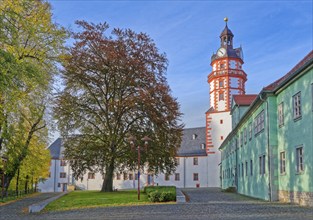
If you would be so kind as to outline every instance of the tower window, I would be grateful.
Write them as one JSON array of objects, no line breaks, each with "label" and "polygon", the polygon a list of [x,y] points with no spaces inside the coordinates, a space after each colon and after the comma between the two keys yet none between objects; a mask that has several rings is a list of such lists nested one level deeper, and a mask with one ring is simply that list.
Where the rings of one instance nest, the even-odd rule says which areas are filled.
[{"label": "tower window", "polygon": [[[219,88],[224,87],[224,81],[223,80],[219,80],[219,87],[221,87]],[[221,64],[221,66],[223,65],[225,64]]]},{"label": "tower window", "polygon": [[225,64],[220,64],[220,69],[224,69],[225,68]]},{"label": "tower window", "polygon": [[224,93],[220,93],[219,96],[219,101],[224,100]]}]

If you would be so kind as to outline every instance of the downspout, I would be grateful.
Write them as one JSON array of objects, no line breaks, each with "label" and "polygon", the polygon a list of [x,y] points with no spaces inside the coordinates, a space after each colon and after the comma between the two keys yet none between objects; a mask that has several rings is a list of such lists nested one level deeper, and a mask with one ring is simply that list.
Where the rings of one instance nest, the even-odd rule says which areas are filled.
[{"label": "downspout", "polygon": [[186,167],[185,169],[186,164],[185,159],[186,161],[186,157],[184,157],[183,164],[183,168],[184,178],[183,182],[184,186],[185,189],[186,186]]},{"label": "downspout", "polygon": [[237,193],[238,191],[238,187],[239,189],[238,182],[239,184],[238,177],[238,170],[239,172],[238,167],[238,145],[237,136],[235,139],[235,146],[236,146],[235,150],[236,154],[235,169],[235,176],[236,188]]},{"label": "downspout", "polygon": [[266,99],[267,100],[262,99],[262,95],[260,93],[259,97],[261,101],[266,102],[266,110],[267,126],[267,143],[268,159],[268,171],[269,179],[268,188],[269,192],[268,193],[269,197],[269,201],[272,201],[272,194],[271,177],[271,156],[269,140],[269,115],[268,100]]},{"label": "downspout", "polygon": [[56,192],[56,159],[53,161],[55,162],[54,175],[54,192]]}]

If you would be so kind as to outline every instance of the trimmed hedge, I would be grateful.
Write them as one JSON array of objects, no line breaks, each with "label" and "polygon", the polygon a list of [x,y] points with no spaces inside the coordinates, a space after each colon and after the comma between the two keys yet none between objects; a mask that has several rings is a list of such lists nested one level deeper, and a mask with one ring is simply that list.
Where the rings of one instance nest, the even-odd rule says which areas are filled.
[{"label": "trimmed hedge", "polygon": [[152,202],[163,202],[176,201],[176,187],[172,186],[155,186],[157,187],[151,186],[149,186],[144,188],[144,192],[148,195],[148,199]]}]

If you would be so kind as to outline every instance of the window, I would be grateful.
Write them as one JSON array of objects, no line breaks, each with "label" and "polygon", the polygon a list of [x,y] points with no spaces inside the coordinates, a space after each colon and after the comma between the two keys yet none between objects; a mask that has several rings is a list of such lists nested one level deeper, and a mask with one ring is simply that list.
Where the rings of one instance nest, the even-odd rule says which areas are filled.
[{"label": "window", "polygon": [[250,160],[250,174],[252,177],[253,173],[253,162],[254,161]]},{"label": "window", "polygon": [[180,165],[180,158],[175,158],[177,166],[178,165]]},{"label": "window", "polygon": [[60,160],[60,166],[66,166],[66,161],[64,160]]},{"label": "window", "polygon": [[254,124],[254,130],[256,136],[259,133],[264,130],[264,110],[262,110],[255,119]]},{"label": "window", "polygon": [[297,119],[301,117],[301,92],[298,92],[297,94],[293,96],[293,113],[294,119]]},{"label": "window", "polygon": [[193,173],[193,179],[194,181],[198,181],[199,180],[199,176],[198,173]]},{"label": "window", "polygon": [[246,145],[247,141],[247,130],[248,129],[244,128],[244,142]]},{"label": "window", "polygon": [[165,181],[169,181],[170,180],[170,176],[167,172],[165,175]]},{"label": "window", "polygon": [[95,173],[93,172],[89,172],[88,175],[88,179],[95,179]]},{"label": "window", "polygon": [[225,64],[220,64],[220,69],[221,69],[225,68]]},{"label": "window", "polygon": [[259,157],[259,172],[261,175],[265,174],[265,155],[263,155]]},{"label": "window", "polygon": [[224,100],[224,93],[222,92],[223,93],[219,93],[219,101]]},{"label": "window", "polygon": [[244,175],[244,164],[242,162],[241,167],[242,168],[241,172],[242,178]]},{"label": "window", "polygon": [[66,173],[64,172],[60,172],[60,178],[66,178]]},{"label": "window", "polygon": [[304,171],[303,155],[303,148],[302,146],[297,148],[296,149],[296,171],[299,173]]},{"label": "window", "polygon": [[249,140],[253,139],[252,138],[252,122],[250,122],[249,125]]},{"label": "window", "polygon": [[205,143],[203,143],[202,142],[201,147],[202,150],[205,149]]},{"label": "window", "polygon": [[129,173],[129,180],[133,180],[134,178],[133,173]]},{"label": "window", "polygon": [[128,175],[125,171],[123,174],[123,180],[128,180]]},{"label": "window", "polygon": [[221,118],[220,123],[221,124],[223,124],[223,120]]},{"label": "window", "polygon": [[192,138],[194,141],[197,137],[197,135],[195,134],[193,134]]},{"label": "window", "polygon": [[61,187],[61,183],[58,183],[58,187]]},{"label": "window", "polygon": [[223,140],[223,136],[220,136],[220,140]]},{"label": "window", "polygon": [[180,181],[180,173],[175,173],[175,181]]},{"label": "window", "polygon": [[116,173],[116,179],[119,180],[121,179],[121,177],[120,173]]},{"label": "window", "polygon": [[135,180],[138,180],[138,173],[136,173],[135,176]]},{"label": "window", "polygon": [[246,160],[245,165],[245,173],[247,177],[248,175],[248,162]]},{"label": "window", "polygon": [[243,144],[243,132],[241,132],[240,135],[240,145],[242,148]]},{"label": "window", "polygon": [[278,122],[279,126],[285,125],[284,124],[284,119],[283,106],[283,102],[279,104],[278,107]]},{"label": "window", "polygon": [[285,174],[286,172],[286,161],[285,152],[280,152],[280,172],[281,174]]},{"label": "window", "polygon": [[193,159],[193,165],[198,165],[198,159],[199,158],[195,157]]},{"label": "window", "polygon": [[224,81],[223,80],[219,80],[219,88],[224,87]]}]

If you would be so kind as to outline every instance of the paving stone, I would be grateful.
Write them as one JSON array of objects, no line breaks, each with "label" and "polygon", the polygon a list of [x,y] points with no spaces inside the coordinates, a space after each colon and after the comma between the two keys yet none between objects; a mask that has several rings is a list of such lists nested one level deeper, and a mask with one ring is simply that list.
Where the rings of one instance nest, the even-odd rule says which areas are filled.
[{"label": "paving stone", "polygon": [[[150,220],[169,219],[169,220],[176,219],[190,219],[194,220],[201,219],[251,219],[255,220],[272,219],[291,220],[289,219],[313,220],[313,207],[303,207],[295,205],[278,203],[271,203],[242,196],[232,193],[223,193],[217,188],[199,188],[197,189],[183,189],[184,193],[188,194],[191,202],[178,204],[165,204],[151,205],[133,206],[115,207],[95,208],[52,212],[25,214],[18,214],[14,216],[20,219],[42,219],[46,220],[51,219],[133,219],[146,219]],[[4,210],[0,208],[0,212],[2,216]],[[11,218],[2,218],[6,220]]]}]

